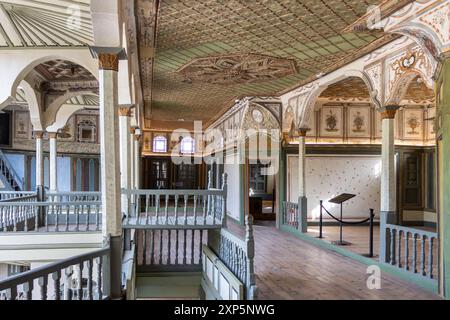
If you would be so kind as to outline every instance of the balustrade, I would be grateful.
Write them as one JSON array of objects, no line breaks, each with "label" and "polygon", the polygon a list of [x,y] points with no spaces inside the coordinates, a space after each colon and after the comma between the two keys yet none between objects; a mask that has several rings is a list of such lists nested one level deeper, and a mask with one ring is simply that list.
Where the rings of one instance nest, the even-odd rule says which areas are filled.
[{"label": "balustrade", "polygon": [[386,263],[430,279],[434,279],[436,275],[435,272],[436,264],[434,255],[434,251],[438,238],[436,232],[431,232],[413,228],[389,224],[386,224],[386,237],[385,241],[382,240],[380,245],[384,246],[386,250]]},{"label": "balustrade", "polygon": [[107,293],[103,288],[105,276],[103,270],[103,263],[105,259],[110,253],[109,247],[104,248],[87,254],[81,255],[47,265],[10,277],[3,281],[0,281],[0,300],[29,300],[33,299],[48,300],[101,300],[107,297]]}]

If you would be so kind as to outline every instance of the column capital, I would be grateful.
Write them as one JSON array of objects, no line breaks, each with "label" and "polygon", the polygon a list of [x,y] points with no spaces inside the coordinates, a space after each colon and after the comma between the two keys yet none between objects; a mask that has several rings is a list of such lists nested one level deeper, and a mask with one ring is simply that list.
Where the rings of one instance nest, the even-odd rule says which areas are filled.
[{"label": "column capital", "polygon": [[396,115],[397,110],[401,107],[397,105],[388,105],[379,109],[379,110],[381,114],[381,118],[382,120],[387,119],[394,119]]},{"label": "column capital", "polygon": [[48,138],[51,139],[57,139],[57,134],[59,133],[55,132],[49,132],[48,134]]},{"label": "column capital", "polygon": [[44,134],[44,131],[35,131],[33,132],[36,139],[42,139]]},{"label": "column capital", "polygon": [[98,54],[99,68],[101,70],[110,70],[118,72],[119,62],[119,57],[117,54],[107,53],[100,53]]},{"label": "column capital", "polygon": [[131,109],[130,107],[126,107],[122,106],[120,107],[119,108],[119,116],[126,117],[130,117],[131,115]]},{"label": "column capital", "polygon": [[309,129],[307,128],[299,128],[298,131],[299,136],[302,137],[306,137],[307,133]]},{"label": "column capital", "polygon": [[119,60],[123,60],[127,58],[126,53],[124,48],[96,47],[94,46],[89,48],[91,53],[94,58],[99,60],[99,70],[107,70],[118,71],[119,64]]}]

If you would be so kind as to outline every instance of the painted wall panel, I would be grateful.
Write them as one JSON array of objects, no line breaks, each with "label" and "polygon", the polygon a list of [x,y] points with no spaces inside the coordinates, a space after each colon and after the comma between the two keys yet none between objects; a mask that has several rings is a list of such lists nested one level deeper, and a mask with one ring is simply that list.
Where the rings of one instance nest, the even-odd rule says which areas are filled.
[{"label": "painted wall panel", "polygon": [[[380,178],[381,168],[381,158],[378,156],[309,156],[306,160],[306,189],[308,201],[308,218],[313,219],[318,219],[320,210],[319,201],[324,200],[325,206],[332,213],[339,214],[339,209],[337,205],[331,204],[326,201],[342,193],[352,193],[358,196],[347,202],[344,206],[344,217],[349,218],[367,218],[369,215],[369,209],[374,207],[377,217],[379,216],[380,200],[380,190],[381,182]],[[293,155],[289,155],[287,162],[287,195],[288,201],[297,202],[298,192],[298,156]]]}]

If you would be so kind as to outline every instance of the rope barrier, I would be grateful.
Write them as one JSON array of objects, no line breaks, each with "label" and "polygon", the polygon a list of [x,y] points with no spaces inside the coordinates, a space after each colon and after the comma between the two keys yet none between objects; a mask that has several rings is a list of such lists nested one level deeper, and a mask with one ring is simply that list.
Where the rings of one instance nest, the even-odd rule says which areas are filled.
[{"label": "rope barrier", "polygon": [[340,219],[339,219],[334,216],[322,205],[322,207],[328,215],[329,215],[335,220],[343,224],[352,225],[356,225],[363,224],[369,222],[371,218],[370,217],[364,220],[356,222],[352,222],[344,221]]},{"label": "rope barrier", "polygon": [[[370,213],[369,218],[360,221],[352,222],[342,220],[337,218],[326,209],[323,205],[323,201],[320,201],[320,221],[319,238],[323,238],[323,210],[332,218],[340,223],[341,232],[340,235],[340,243],[342,244],[346,243],[342,241],[342,225],[346,224],[347,225],[358,225],[363,224],[369,222],[369,252],[368,256],[373,258],[374,254],[373,245],[374,244],[373,237],[374,219],[375,215],[374,213],[374,209],[370,209]],[[341,205],[341,218],[342,216],[342,203]]]}]

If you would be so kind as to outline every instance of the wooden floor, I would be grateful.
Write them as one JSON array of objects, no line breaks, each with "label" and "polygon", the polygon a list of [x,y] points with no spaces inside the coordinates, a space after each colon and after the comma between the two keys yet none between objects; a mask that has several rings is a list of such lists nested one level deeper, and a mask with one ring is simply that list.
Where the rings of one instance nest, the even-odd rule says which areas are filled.
[{"label": "wooden floor", "polygon": [[[275,229],[273,223],[259,222],[254,227],[255,241],[256,245],[255,268],[259,295],[258,299],[297,299],[301,300],[322,299],[360,299],[404,299],[408,300],[417,299],[439,299],[439,296],[390,275],[382,274],[381,290],[369,290],[366,285],[367,277],[367,266],[336,253],[312,245],[291,235]],[[235,227],[230,227],[236,231]]]}]

